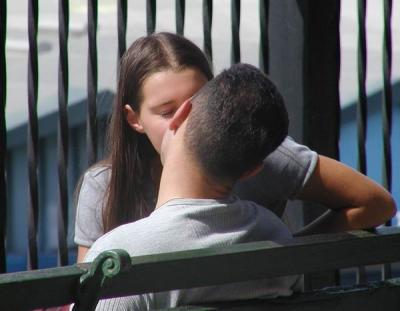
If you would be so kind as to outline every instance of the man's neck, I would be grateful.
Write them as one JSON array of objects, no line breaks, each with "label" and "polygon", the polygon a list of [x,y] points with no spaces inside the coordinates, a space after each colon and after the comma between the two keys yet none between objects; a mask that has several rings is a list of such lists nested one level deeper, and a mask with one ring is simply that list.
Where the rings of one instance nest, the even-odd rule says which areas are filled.
[{"label": "man's neck", "polygon": [[231,186],[222,185],[217,183],[206,175],[205,173],[190,156],[178,152],[173,154],[172,154],[166,159],[162,173],[161,178],[157,204],[156,209],[168,201],[175,198],[211,199],[218,199],[227,197],[231,190]]}]

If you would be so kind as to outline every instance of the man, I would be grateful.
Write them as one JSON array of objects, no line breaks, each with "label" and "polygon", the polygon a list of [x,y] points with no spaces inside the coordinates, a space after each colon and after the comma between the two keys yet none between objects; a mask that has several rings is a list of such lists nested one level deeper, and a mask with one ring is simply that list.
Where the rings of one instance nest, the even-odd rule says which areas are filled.
[{"label": "man", "polygon": [[[249,65],[240,64],[222,72],[199,91],[194,98],[183,103],[171,120],[169,128],[164,137],[161,150],[161,156],[163,167],[156,210],[149,217],[117,228],[98,240],[89,251],[85,261],[91,261],[101,252],[108,249],[123,248],[133,256],[208,247],[220,246],[253,241],[282,239],[291,237],[289,230],[285,226],[272,212],[252,202],[243,201],[231,195],[231,191],[236,181],[254,175],[262,169],[263,159],[281,144],[288,132],[288,117],[281,95],[267,77],[254,67]],[[97,309],[104,310],[138,310],[173,307],[177,305],[198,302],[245,299],[257,297],[275,297],[281,295],[290,295],[298,279],[297,275],[281,278],[209,287],[125,297],[101,301]]]}]

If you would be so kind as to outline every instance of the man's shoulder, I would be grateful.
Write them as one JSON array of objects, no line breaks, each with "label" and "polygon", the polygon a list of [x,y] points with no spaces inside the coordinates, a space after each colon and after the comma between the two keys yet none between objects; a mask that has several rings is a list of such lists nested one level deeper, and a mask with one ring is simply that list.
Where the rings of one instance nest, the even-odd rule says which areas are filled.
[{"label": "man's shoulder", "polygon": [[259,222],[264,223],[271,228],[275,228],[276,230],[283,231],[285,235],[289,232],[287,226],[283,222],[277,215],[267,208],[256,203],[252,201],[244,200],[240,200],[238,203],[243,210],[253,210],[252,216],[255,222]]},{"label": "man's shoulder", "polygon": [[92,246],[89,250],[85,261],[92,261],[98,255],[102,252],[107,250],[116,249],[122,249],[127,250],[129,253],[131,249],[135,249],[140,250],[141,245],[146,242],[146,234],[145,230],[146,226],[140,224],[144,221],[138,221],[123,225],[122,225],[110,231],[104,235],[99,238]]},{"label": "man's shoulder", "polygon": [[253,209],[263,214],[270,214],[274,215],[272,212],[263,206],[251,200],[249,200],[239,199],[235,204],[239,206],[242,209]]}]

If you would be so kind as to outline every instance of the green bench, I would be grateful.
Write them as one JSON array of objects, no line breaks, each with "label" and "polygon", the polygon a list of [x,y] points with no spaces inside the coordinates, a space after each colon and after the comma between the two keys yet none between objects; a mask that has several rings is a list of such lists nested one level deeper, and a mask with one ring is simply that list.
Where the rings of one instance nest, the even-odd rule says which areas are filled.
[{"label": "green bench", "polygon": [[[379,264],[400,261],[400,228],[396,227],[380,228],[376,232],[354,231],[345,233],[309,236],[280,241],[268,241],[234,245],[226,247],[194,250],[136,257],[131,257],[123,250],[108,251],[99,255],[94,262],[64,267],[6,274],[0,275],[0,310],[27,310],[75,303],[75,310],[93,310],[99,298],[113,297],[183,288],[188,288],[296,274],[304,274],[358,266]],[[174,310],[367,310],[400,310],[400,278],[350,287],[337,287],[296,294],[291,297],[266,300],[254,300],[181,307]]]}]

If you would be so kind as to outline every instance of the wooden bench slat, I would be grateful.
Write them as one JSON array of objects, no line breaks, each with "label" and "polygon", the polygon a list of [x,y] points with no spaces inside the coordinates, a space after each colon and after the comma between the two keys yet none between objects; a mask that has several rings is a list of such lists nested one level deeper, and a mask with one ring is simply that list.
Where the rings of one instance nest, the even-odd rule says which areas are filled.
[{"label": "wooden bench slat", "polygon": [[365,265],[379,264],[386,262],[400,261],[400,227],[383,234],[378,234],[360,231],[328,235],[316,235],[275,242],[258,242],[233,245],[228,247],[203,249],[162,254],[132,257],[132,265],[130,269],[121,273],[108,282],[108,286],[104,287],[101,292],[100,297],[112,297],[118,293],[128,295],[169,290],[179,288],[187,288],[259,279],[314,272]]},{"label": "wooden bench slat", "polygon": [[256,299],[244,301],[237,301],[229,303],[219,303],[195,306],[180,307],[156,310],[159,311],[171,311],[190,310],[197,311],[230,310],[257,310],[280,311],[290,311],[294,310],[309,311],[323,310],[326,311],[352,311],[356,310],[369,311],[383,310],[388,311],[396,311],[400,310],[400,279],[394,279],[389,281],[375,282],[367,285],[347,287],[348,288],[337,287],[298,294],[288,297],[277,298],[272,300],[266,300]]},{"label": "wooden bench slat", "polygon": [[0,275],[0,310],[23,310],[62,305],[73,302],[76,298],[79,279],[82,274],[86,273],[87,269],[75,265],[59,268],[54,268],[38,270],[19,272]]}]

